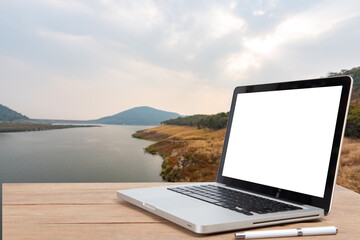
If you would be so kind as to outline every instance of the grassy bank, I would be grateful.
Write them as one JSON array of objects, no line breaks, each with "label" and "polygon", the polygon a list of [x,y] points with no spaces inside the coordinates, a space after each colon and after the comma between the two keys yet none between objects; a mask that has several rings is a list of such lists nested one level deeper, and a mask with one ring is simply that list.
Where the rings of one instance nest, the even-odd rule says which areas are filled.
[{"label": "grassy bank", "polygon": [[218,130],[200,129],[196,127],[162,125],[157,127],[135,133],[134,137],[142,138],[155,141],[155,143],[147,147],[146,151],[152,154],[158,154],[162,156],[164,160],[163,161],[161,175],[166,181],[215,181],[225,134],[225,129]]},{"label": "grassy bank", "polygon": [[[158,154],[163,157],[163,161],[161,175],[166,181],[215,181],[225,135],[225,129],[216,130],[204,129],[199,129],[196,127],[162,125],[153,128],[137,132],[132,136],[142,139],[152,140],[157,142],[146,148],[146,151],[152,154]],[[337,184],[346,187],[360,193],[360,139],[355,139],[345,138],[342,152]]]}]

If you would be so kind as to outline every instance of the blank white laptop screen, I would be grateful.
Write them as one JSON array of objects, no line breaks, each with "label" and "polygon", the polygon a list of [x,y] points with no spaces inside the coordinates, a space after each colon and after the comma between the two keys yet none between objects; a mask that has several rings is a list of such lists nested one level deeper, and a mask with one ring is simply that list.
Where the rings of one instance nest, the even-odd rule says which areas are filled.
[{"label": "blank white laptop screen", "polygon": [[238,94],[235,107],[223,170],[223,176],[288,190],[323,198],[327,175],[341,94],[342,86],[333,86],[331,87],[324,87],[290,90],[248,93]]}]

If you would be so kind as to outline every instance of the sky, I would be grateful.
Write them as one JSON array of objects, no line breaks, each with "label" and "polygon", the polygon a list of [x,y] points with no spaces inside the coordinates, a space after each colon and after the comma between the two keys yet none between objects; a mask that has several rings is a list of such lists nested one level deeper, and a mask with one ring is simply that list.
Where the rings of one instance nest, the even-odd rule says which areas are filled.
[{"label": "sky", "polygon": [[0,103],[31,118],[54,119],[89,120],[111,115],[138,106],[148,106],[185,115],[198,114],[211,114],[229,111],[232,92],[236,86],[243,85],[323,77],[329,73],[360,66],[360,1],[356,0],[268,0],[195,0],[98,0],[2,0],[0,10]]}]

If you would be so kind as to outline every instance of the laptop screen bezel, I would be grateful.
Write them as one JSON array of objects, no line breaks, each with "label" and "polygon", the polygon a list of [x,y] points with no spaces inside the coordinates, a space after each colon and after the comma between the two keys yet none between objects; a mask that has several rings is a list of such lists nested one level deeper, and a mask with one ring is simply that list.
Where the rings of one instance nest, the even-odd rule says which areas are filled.
[{"label": "laptop screen bezel", "polygon": [[[280,199],[295,202],[301,204],[306,204],[324,209],[325,215],[329,213],[335,183],[341,146],[344,132],[349,101],[351,92],[352,80],[350,76],[339,76],[326,78],[274,83],[236,87],[234,91],[231,106],[224,143],[217,178],[217,182],[233,187],[260,194],[262,194]],[[283,189],[268,186],[228,177],[223,176],[223,170],[231,127],[237,98],[238,94],[242,94],[259,92],[274,91],[289,90],[324,87],[328,87],[330,86],[342,86],[339,108],[336,123],[330,159],[324,194],[323,198],[313,196]]]}]

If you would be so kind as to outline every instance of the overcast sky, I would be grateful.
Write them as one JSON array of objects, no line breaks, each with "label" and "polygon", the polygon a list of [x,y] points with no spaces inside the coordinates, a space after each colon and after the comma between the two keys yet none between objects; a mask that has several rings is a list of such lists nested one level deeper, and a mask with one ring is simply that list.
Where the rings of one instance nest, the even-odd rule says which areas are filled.
[{"label": "overcast sky", "polygon": [[360,66],[360,1],[356,0],[261,1],[253,0],[228,1],[222,0],[213,1],[169,0],[150,1],[144,0],[101,1],[89,0],[2,0],[0,10],[0,103],[32,118],[88,120],[110,115],[138,106],[149,106],[163,110],[177,112],[181,114],[214,113],[228,111],[233,90],[236,85],[292,80],[325,76],[330,72]]}]

